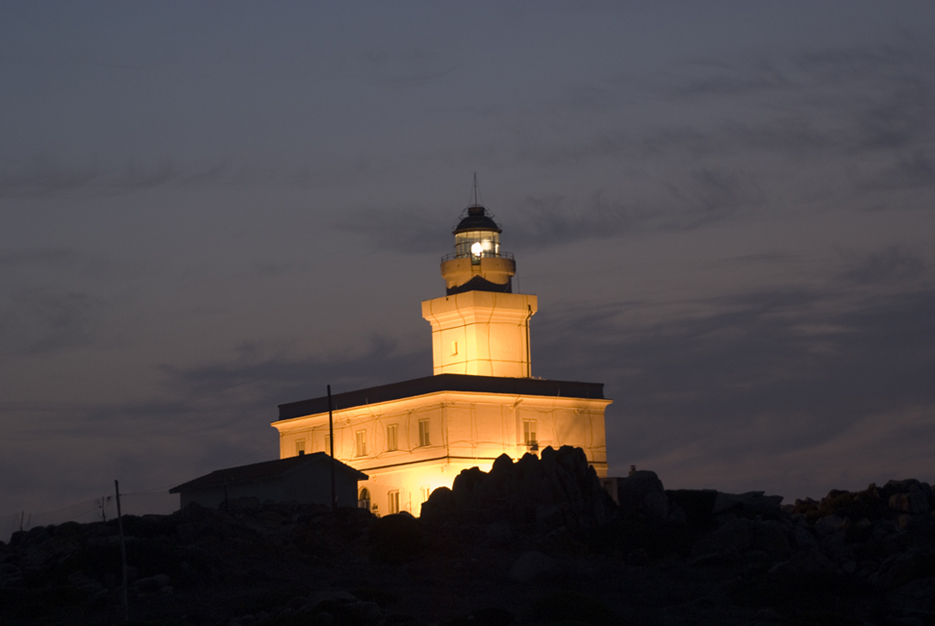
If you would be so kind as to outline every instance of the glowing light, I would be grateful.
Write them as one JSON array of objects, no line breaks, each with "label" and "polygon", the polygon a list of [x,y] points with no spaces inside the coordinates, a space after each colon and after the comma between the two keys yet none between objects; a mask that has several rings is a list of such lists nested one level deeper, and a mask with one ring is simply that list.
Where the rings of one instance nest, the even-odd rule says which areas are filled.
[{"label": "glowing light", "polygon": [[473,255],[478,257],[482,255],[483,249],[481,242],[474,242],[471,247],[471,251]]}]

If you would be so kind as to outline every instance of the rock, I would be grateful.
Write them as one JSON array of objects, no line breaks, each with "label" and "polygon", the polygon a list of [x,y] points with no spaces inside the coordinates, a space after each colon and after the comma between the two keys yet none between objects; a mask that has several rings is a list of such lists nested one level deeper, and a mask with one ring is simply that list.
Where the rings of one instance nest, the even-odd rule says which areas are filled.
[{"label": "rock", "polygon": [[718,492],[714,490],[666,490],[666,494],[673,505],[677,506],[684,516],[686,524],[691,528],[697,530],[703,530],[709,527],[713,522],[712,514]]},{"label": "rock", "polygon": [[870,582],[879,590],[891,589],[900,586],[912,580],[917,566],[922,560],[922,555],[918,549],[911,549],[904,553],[893,555],[884,560],[877,572],[870,577]]},{"label": "rock", "polygon": [[265,510],[257,513],[256,518],[257,520],[270,527],[277,527],[282,526],[286,519],[284,515],[274,510]]},{"label": "rock", "polygon": [[897,493],[890,496],[888,503],[889,508],[895,511],[907,513],[911,515],[926,514],[931,511],[931,506],[927,495],[921,491],[914,491],[907,493]]},{"label": "rock", "polygon": [[771,558],[780,560],[789,558],[792,550],[784,528],[780,523],[772,520],[756,523],[754,530],[754,534],[753,545],[755,549],[761,550],[768,554]]},{"label": "rock", "polygon": [[898,587],[888,590],[885,595],[887,602],[901,613],[908,613],[917,612],[925,614],[930,618],[934,615],[933,611],[935,595],[935,577],[928,577],[910,581]]},{"label": "rock", "polygon": [[781,514],[781,508],[782,496],[767,496],[761,491],[753,491],[740,494],[733,494],[718,492],[713,509],[712,514],[716,516],[728,513],[750,518],[761,516],[773,519],[779,518]]},{"label": "rock", "polygon": [[509,574],[509,578],[517,582],[526,583],[546,579],[555,578],[559,573],[559,566],[556,560],[549,556],[537,551],[527,551],[521,555],[511,568]]},{"label": "rock", "polygon": [[381,616],[381,610],[378,604],[374,602],[357,601],[357,602],[351,604],[349,608],[358,619],[366,623],[375,623]]},{"label": "rock", "polygon": [[828,494],[817,506],[814,515],[810,517],[810,521],[815,522],[817,518],[832,515],[836,515],[842,518],[859,519],[863,518],[872,519],[879,519],[887,514],[886,507],[880,491],[872,482],[864,491],[856,492],[851,492],[839,490],[831,490]]},{"label": "rock", "polygon": [[428,521],[438,520],[449,516],[457,510],[457,504],[451,489],[447,487],[440,487],[431,492],[428,500],[422,504],[421,509],[420,517]]},{"label": "rock", "polygon": [[817,538],[822,539],[836,532],[844,529],[849,521],[836,515],[828,515],[817,520],[814,527]]},{"label": "rock", "polygon": [[188,544],[195,540],[197,533],[197,529],[195,525],[191,523],[181,523],[176,528],[176,534],[180,542],[184,544]]},{"label": "rock", "polygon": [[793,532],[793,540],[795,548],[799,550],[809,551],[813,548],[817,548],[817,542],[814,535],[807,526],[796,525],[796,526]]},{"label": "rock", "polygon": [[290,599],[290,600],[287,606],[293,610],[296,611],[300,610],[308,605],[309,601],[307,597],[297,596]]},{"label": "rock", "polygon": [[540,458],[528,453],[515,463],[506,455],[499,456],[489,474],[475,467],[461,472],[455,479],[451,490],[436,490],[422,507],[422,516],[428,523],[439,523],[449,520],[471,519],[488,523],[504,520],[522,526],[534,524],[541,536],[557,532],[575,532],[598,527],[612,517],[613,504],[602,488],[594,470],[589,465],[582,449],[564,446],[558,450],[548,447],[542,450]]},{"label": "rock", "polygon": [[839,530],[832,533],[825,535],[820,544],[822,551],[831,558],[838,561],[844,554],[848,553],[846,537],[845,532]]},{"label": "rock", "polygon": [[511,543],[515,537],[515,532],[509,521],[502,520],[485,525],[485,534],[495,543],[501,545],[506,545]]},{"label": "rock", "polygon": [[641,470],[633,473],[617,482],[618,502],[622,508],[639,509],[641,508],[647,495],[657,493],[665,494],[663,484],[656,473],[651,471]]},{"label": "rock", "polygon": [[170,578],[164,574],[158,574],[152,577],[140,578],[133,583],[133,587],[142,593],[155,593],[170,585]]},{"label": "rock", "polygon": [[20,569],[15,565],[11,563],[0,563],[0,581],[4,580],[12,576],[20,576]]},{"label": "rock", "polygon": [[399,513],[385,516],[374,521],[369,537],[371,558],[384,563],[400,563],[414,560],[420,556],[424,548],[424,537],[420,526],[420,522],[407,513]]},{"label": "rock", "polygon": [[256,511],[262,508],[258,497],[241,497],[240,498],[228,499],[221,503],[221,509],[231,512]]},{"label": "rock", "polygon": [[565,507],[560,504],[553,504],[549,505],[543,504],[536,508],[536,530],[542,534],[547,534],[555,530],[564,525],[565,513]]},{"label": "rock", "polygon": [[727,553],[736,554],[750,549],[753,545],[753,537],[755,522],[744,518],[735,518],[726,522],[716,529],[701,537],[696,543],[692,552],[697,556],[705,554],[720,554]]},{"label": "rock", "polygon": [[685,512],[681,507],[672,502],[661,481],[654,472],[642,470],[634,472],[629,476],[617,481],[617,490],[618,502],[623,510],[634,509],[657,520],[681,524],[686,523],[687,519]]},{"label": "rock", "polygon": [[663,490],[658,491],[653,491],[646,494],[643,499],[640,507],[643,512],[650,516],[660,520],[665,520],[669,519],[670,502]]},{"label": "rock", "polygon": [[790,559],[776,564],[769,569],[769,574],[788,573],[795,573],[806,572],[810,573],[819,572],[832,572],[835,568],[835,564],[821,553],[817,548],[814,548],[808,552],[798,551],[794,552]]},{"label": "rock", "polygon": [[85,593],[92,594],[99,592],[102,588],[101,584],[95,580],[91,579],[83,570],[79,570],[69,575],[67,579],[69,584]]},{"label": "rock", "polygon": [[465,618],[446,622],[446,626],[515,626],[517,623],[516,619],[512,613],[505,609],[496,607],[488,607],[479,609],[471,613]]},{"label": "rock", "polygon": [[313,593],[307,598],[307,603],[309,607],[313,608],[317,607],[323,603],[330,602],[339,602],[348,603],[357,601],[357,597],[345,590],[323,589]]},{"label": "rock", "polygon": [[335,619],[333,615],[325,611],[323,611],[314,615],[311,620],[310,626],[331,626],[335,623]]},{"label": "rock", "polygon": [[486,474],[477,466],[461,471],[454,481],[451,490],[454,496],[457,507],[461,509],[476,508],[476,504],[472,496],[475,489],[480,482],[482,482]]}]

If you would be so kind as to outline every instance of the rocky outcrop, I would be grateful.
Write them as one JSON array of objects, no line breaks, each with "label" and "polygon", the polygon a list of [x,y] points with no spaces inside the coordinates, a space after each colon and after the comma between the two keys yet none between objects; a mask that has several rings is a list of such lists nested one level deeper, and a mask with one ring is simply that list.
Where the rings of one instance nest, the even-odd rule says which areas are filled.
[{"label": "rocky outcrop", "polygon": [[489,533],[505,540],[516,530],[533,530],[540,535],[567,532],[577,533],[602,526],[616,513],[614,504],[602,487],[593,468],[589,466],[583,449],[564,446],[558,450],[548,447],[541,451],[541,458],[527,453],[515,463],[505,454],[496,459],[489,473],[475,467],[461,472],[455,479],[451,489],[436,489],[422,506],[422,518],[431,523],[471,520],[489,523]]},{"label": "rocky outcrop", "polygon": [[[364,547],[373,519],[366,511],[342,510],[334,517],[322,507],[267,503],[263,506],[253,498],[230,502],[224,511],[205,509],[195,504],[172,515],[124,516],[129,601],[132,618],[173,619],[172,623],[240,624],[279,623],[290,616],[302,616],[303,623],[374,625],[389,616],[372,599],[355,597],[345,590],[332,590],[326,583],[304,591],[286,585],[290,597],[282,598],[281,579],[310,572],[309,564],[355,545]],[[115,521],[90,524],[69,523],[14,533],[8,546],[0,543],[0,624],[55,623],[59,624],[120,623],[122,617],[120,544]]]},{"label": "rocky outcrop", "polygon": [[[857,492],[833,491],[820,500],[802,500],[783,507],[780,497],[757,492],[731,494],[710,490],[666,490],[654,472],[639,472],[617,482],[618,507],[603,491],[580,450],[562,448],[512,462],[503,456],[488,474],[475,469],[461,473],[452,488],[433,492],[420,520],[405,513],[377,518],[366,511],[344,508],[334,515],[321,508],[238,499],[220,511],[193,506],[169,516],[124,516],[131,619],[137,622],[221,626],[326,624],[341,626],[502,623],[541,624],[562,619],[579,623],[822,623],[935,624],[935,500],[930,485],[917,480],[892,481]],[[116,624],[121,622],[120,553],[116,522],[89,524],[70,523],[15,533],[8,544],[0,544],[0,624],[15,626],[30,624]]]}]

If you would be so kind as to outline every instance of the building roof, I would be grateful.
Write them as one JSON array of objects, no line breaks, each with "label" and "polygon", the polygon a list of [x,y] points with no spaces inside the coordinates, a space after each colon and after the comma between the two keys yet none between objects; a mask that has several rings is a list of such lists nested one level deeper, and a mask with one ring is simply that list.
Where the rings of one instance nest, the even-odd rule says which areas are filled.
[{"label": "building roof", "polygon": [[[603,383],[594,383],[548,380],[528,378],[495,377],[457,374],[441,374],[332,395],[332,410],[339,410],[443,391],[479,392],[512,395],[525,395],[596,399],[603,399]],[[327,396],[279,405],[279,420],[283,420],[326,412],[329,410]]]},{"label": "building roof", "polygon": [[[184,491],[202,490],[226,485],[239,484],[251,482],[263,482],[275,479],[288,474],[307,463],[322,463],[331,458],[323,452],[268,461],[247,465],[217,470],[172,488],[168,492],[177,493]],[[367,475],[335,459],[335,471],[355,474],[358,480],[367,480]]]},{"label": "building roof", "polygon": [[500,234],[502,231],[492,217],[487,213],[485,207],[474,205],[467,209],[467,215],[459,221],[452,234],[468,231],[492,231]]}]

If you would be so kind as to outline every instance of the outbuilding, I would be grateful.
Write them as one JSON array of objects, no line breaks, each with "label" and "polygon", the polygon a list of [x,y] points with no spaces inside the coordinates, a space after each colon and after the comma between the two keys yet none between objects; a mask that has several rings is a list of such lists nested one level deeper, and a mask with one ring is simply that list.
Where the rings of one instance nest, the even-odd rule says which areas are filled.
[{"label": "outbuilding", "polygon": [[247,497],[256,498],[261,502],[272,500],[278,502],[294,501],[303,504],[331,505],[331,468],[333,464],[335,491],[338,507],[354,507],[358,505],[357,483],[368,479],[367,475],[331,457],[323,452],[318,452],[247,465],[217,470],[170,489],[170,493],[180,493],[180,504],[182,508],[193,502],[205,507],[219,508],[224,501]]}]

